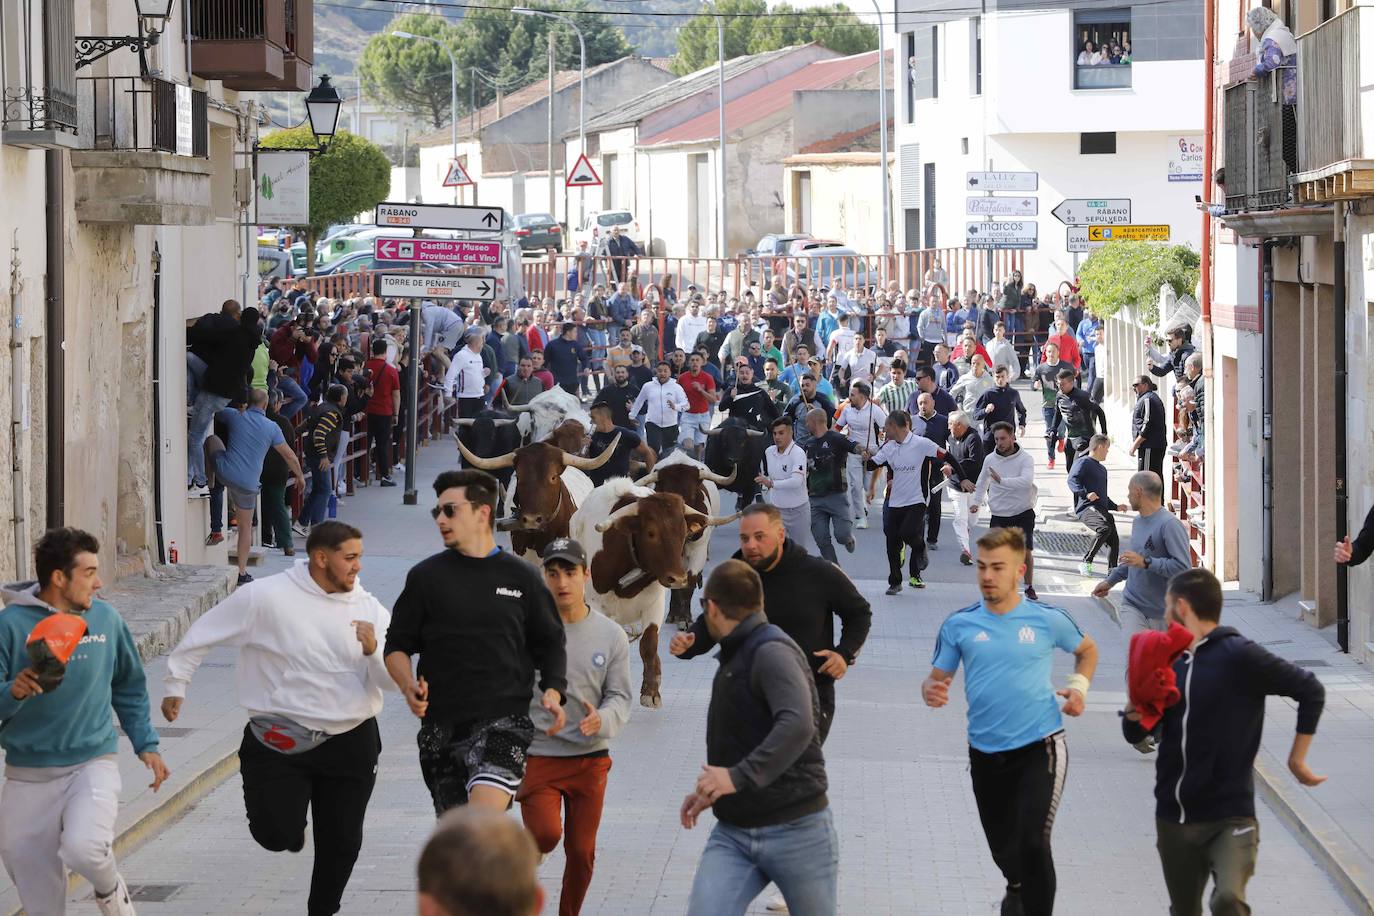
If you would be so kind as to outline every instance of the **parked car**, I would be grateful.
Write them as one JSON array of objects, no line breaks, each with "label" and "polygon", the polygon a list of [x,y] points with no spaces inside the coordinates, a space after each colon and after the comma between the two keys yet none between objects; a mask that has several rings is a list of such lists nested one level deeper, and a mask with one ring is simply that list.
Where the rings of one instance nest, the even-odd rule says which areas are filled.
[{"label": "parked car", "polygon": [[514,235],[522,252],[554,250],[558,252],[563,252],[563,239],[562,228],[550,213],[527,213],[518,215],[514,219]]},{"label": "parked car", "polygon": [[844,247],[844,243],[838,241],[821,239],[808,236],[807,237],[795,238],[789,242],[783,254],[790,257],[800,256],[805,252],[820,248]]},{"label": "parked car", "polygon": [[806,250],[801,257],[787,262],[787,277],[789,282],[798,279],[815,287],[833,288],[839,286],[849,289],[868,288],[877,283],[880,278],[878,271],[870,269],[867,259],[853,248],[831,244]]},{"label": "parked car", "polygon": [[573,234],[572,242],[574,250],[579,242],[586,241],[589,248],[594,252],[598,249],[602,239],[610,233],[612,227],[619,226],[623,235],[628,235],[642,253],[649,253],[638,222],[629,210],[617,209],[616,210],[590,211]]},{"label": "parked car", "polygon": [[[384,270],[402,272],[448,271],[459,269],[457,265],[442,263],[426,263],[422,265],[409,262],[395,261],[380,261],[375,258],[371,250],[351,252],[316,268],[314,276],[321,276],[369,270]],[[306,276],[305,268],[299,268],[294,273],[295,278],[302,278]]]},{"label": "parked car", "polygon": [[257,256],[259,273],[261,279],[273,279],[284,278],[293,276],[293,271],[290,255],[283,249],[270,245],[266,245],[259,243]]},{"label": "parked car", "polygon": [[801,241],[813,238],[808,234],[802,233],[798,234],[770,234],[762,236],[755,247],[742,251],[740,257],[749,257],[770,258],[785,254],[789,244],[795,241]]},{"label": "parked car", "polygon": [[[324,260],[323,255],[327,248],[327,243],[331,243],[340,238],[349,236],[375,227],[369,224],[351,223],[343,223],[330,226],[316,241],[316,265],[322,264]],[[294,243],[289,250],[292,258],[293,268],[302,270],[306,265],[306,245],[303,240]]]}]

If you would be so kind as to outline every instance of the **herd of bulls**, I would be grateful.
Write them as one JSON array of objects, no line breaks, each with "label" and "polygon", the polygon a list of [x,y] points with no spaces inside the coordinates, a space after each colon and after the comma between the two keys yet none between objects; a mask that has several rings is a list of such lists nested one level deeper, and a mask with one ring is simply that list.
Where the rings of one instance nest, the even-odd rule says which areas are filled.
[{"label": "herd of bulls", "polygon": [[[577,398],[556,387],[511,410],[484,409],[477,417],[462,419],[455,438],[466,465],[495,474],[508,496],[497,529],[510,532],[512,551],[537,565],[539,552],[555,538],[572,537],[583,545],[590,562],[587,602],[638,638],[643,666],[641,704],[661,707],[658,637],[671,599],[675,619],[690,619],[690,603],[708,559],[709,528],[735,520],[739,515],[720,516],[720,488],[738,492],[742,503],[752,499],[766,435],[729,419],[710,432],[705,465],[675,451],[638,480],[616,476],[595,487],[586,473],[602,467],[617,450],[619,436],[599,456],[580,455],[591,422]],[[521,431],[523,419],[532,421]]]}]

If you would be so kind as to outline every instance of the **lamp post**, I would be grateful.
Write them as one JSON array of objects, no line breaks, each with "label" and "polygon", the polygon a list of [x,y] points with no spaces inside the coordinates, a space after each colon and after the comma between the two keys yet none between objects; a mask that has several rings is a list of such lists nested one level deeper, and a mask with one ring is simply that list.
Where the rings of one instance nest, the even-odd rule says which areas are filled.
[{"label": "lamp post", "polygon": [[[726,160],[725,93],[724,21],[723,16],[717,15],[716,20],[718,36],[718,66],[717,70],[718,92],[719,141],[718,216],[720,239],[720,256],[722,260],[728,257],[727,241],[728,237],[726,185]],[[724,270],[722,266],[722,286],[724,286]]]},{"label": "lamp post", "polygon": [[886,57],[885,38],[882,10],[878,0],[871,0],[878,17],[879,47],[878,69],[879,75],[880,165],[882,200],[882,260],[881,280],[885,287],[888,277],[888,250],[891,242],[889,170],[885,57]]},{"label": "lamp post", "polygon": [[[516,7],[511,9],[512,13],[525,16],[537,16],[554,20],[564,23],[576,33],[579,43],[580,60],[579,71],[579,155],[585,155],[586,150],[585,139],[585,86],[586,54],[584,34],[572,18],[564,15],[523,7]],[[583,197],[579,196],[579,211],[584,209],[582,203]],[[552,176],[553,164],[550,160],[549,167]],[[579,195],[585,194],[585,189],[579,189]],[[550,199],[550,209],[554,210],[552,198]],[[549,102],[552,111],[553,98]],[[569,217],[565,208],[565,219]],[[583,215],[580,211],[579,218]]]},{"label": "lamp post", "polygon": [[75,67],[81,69],[121,48],[127,48],[138,53],[140,60],[140,72],[145,75],[149,73],[145,53],[147,49],[158,44],[162,30],[154,25],[158,22],[166,23],[170,16],[174,0],[134,0],[138,24],[138,34],[133,36],[75,36]]},{"label": "lamp post", "polygon": [[329,75],[322,75],[319,82],[306,97],[305,102],[307,117],[318,146],[311,154],[321,154],[326,151],[336,131],[341,108],[343,103],[337,91],[331,83]]},{"label": "lamp post", "polygon": [[[389,35],[403,39],[425,41],[435,44],[445,51],[449,58],[451,66],[451,159],[456,162],[457,158],[457,76],[458,68],[453,54],[445,43],[434,38],[394,29]],[[458,204],[459,188],[454,186],[454,203]],[[412,462],[407,461],[407,469]]]}]

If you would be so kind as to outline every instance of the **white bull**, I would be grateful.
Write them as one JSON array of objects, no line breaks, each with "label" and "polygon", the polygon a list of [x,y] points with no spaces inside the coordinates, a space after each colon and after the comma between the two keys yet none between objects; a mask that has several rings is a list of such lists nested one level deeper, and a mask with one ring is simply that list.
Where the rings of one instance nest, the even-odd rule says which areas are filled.
[{"label": "white bull", "polygon": [[559,424],[568,419],[578,421],[589,431],[592,427],[590,416],[582,406],[580,399],[558,386],[537,395],[527,404],[510,406],[508,411],[518,415],[518,428],[528,441],[536,442],[545,440]]}]

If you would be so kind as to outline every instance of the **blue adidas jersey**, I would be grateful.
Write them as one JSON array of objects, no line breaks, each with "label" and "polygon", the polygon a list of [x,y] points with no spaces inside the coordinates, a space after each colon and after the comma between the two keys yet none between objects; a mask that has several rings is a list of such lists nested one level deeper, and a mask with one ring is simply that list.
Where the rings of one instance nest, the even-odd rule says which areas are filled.
[{"label": "blue adidas jersey", "polygon": [[1081,643],[1085,635],[1064,609],[1024,599],[1010,612],[996,615],[981,602],[951,614],[940,627],[932,665],[939,670],[954,672],[962,660],[968,711],[968,742],[974,749],[991,754],[1023,747],[1061,729],[1062,719],[1052,680],[1053,651],[1057,648],[1072,653]]}]

